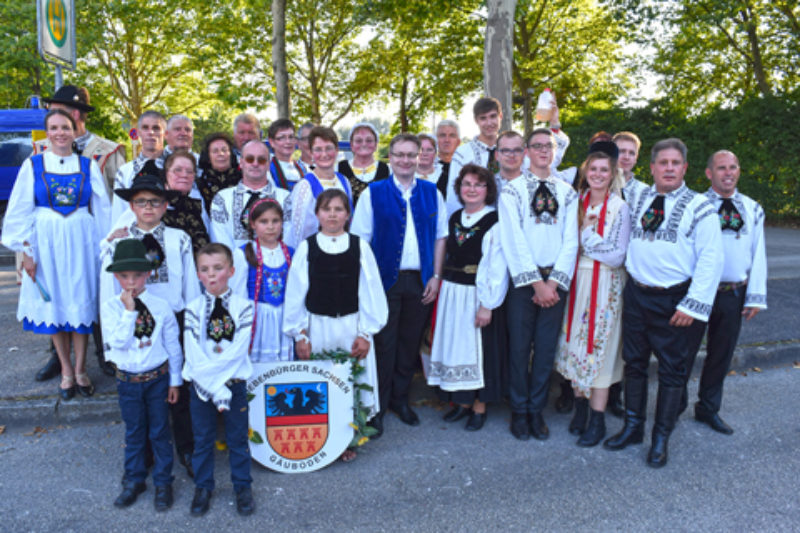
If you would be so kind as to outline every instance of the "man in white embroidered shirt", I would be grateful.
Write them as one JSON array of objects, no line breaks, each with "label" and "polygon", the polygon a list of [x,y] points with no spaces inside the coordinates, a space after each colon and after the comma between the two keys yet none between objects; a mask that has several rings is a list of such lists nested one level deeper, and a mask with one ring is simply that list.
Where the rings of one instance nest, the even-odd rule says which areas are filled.
[{"label": "man in white embroidered shirt", "polygon": [[[737,187],[740,171],[738,158],[730,151],[722,150],[713,154],[708,160],[706,174],[712,186],[705,194],[718,214],[724,252],[723,270],[708,323],[707,353],[703,366],[698,393],[698,401],[695,405],[695,419],[710,426],[715,431],[728,435],[734,431],[718,414],[721,406],[724,379],[728,372],[738,338],[743,317],[749,320],[766,307],[767,267],[764,234],[764,211],[756,201],[738,192]],[[706,328],[698,328],[690,341],[690,356],[687,375],[688,380]],[[688,396],[685,388],[680,412],[687,408]]]},{"label": "man in white embroidered shirt", "polygon": [[[579,245],[577,212],[578,196],[571,186],[552,175],[551,167],[557,142],[550,129],[539,128],[533,131],[528,139],[527,152],[530,162],[530,171],[503,186],[498,205],[501,243],[514,286],[508,293],[509,361],[509,390],[512,410],[511,433],[517,439],[528,440],[531,436],[544,441],[550,434],[541,412],[546,404],[550,378],[567,295],[574,270]],[[531,343],[535,349],[531,362]]]},{"label": "man in white embroidered shirt", "polygon": [[706,197],[688,189],[684,182],[687,164],[685,143],[672,137],[658,142],[652,147],[650,168],[654,179],[654,185],[642,191],[636,207],[631,208],[633,226],[626,261],[630,279],[624,290],[623,333],[623,358],[625,362],[625,424],[622,430],[603,444],[606,449],[618,450],[643,441],[647,396],[648,367],[651,353],[657,356],[659,384],[655,420],[647,463],[652,468],[666,465],[668,439],[676,423],[689,364],[689,338],[709,317],[722,270],[722,245],[716,211]]}]

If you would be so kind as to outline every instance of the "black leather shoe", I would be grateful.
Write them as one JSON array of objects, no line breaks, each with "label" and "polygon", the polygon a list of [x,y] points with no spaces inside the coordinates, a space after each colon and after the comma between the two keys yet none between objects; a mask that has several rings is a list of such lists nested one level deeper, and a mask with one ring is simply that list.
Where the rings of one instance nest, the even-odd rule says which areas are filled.
[{"label": "black leather shoe", "polygon": [[396,408],[392,408],[392,411],[394,411],[403,423],[412,426],[418,426],[420,423],[419,419],[416,413],[406,404],[404,404]]},{"label": "black leather shoe", "polygon": [[123,486],[123,490],[114,502],[114,506],[121,508],[128,507],[134,503],[139,495],[146,490],[146,484],[143,482],[135,482],[133,483],[128,483]]},{"label": "black leather shoe", "polygon": [[586,428],[589,407],[588,398],[576,398],[574,404],[575,408],[573,416],[568,429],[570,434],[575,435],[580,435],[584,432]]},{"label": "black leather shoe", "polygon": [[633,422],[626,420],[625,424],[620,432],[608,439],[603,444],[604,448],[611,451],[618,451],[623,449],[632,444],[639,444],[643,442],[643,422]]},{"label": "black leather shoe", "polygon": [[483,427],[487,417],[486,413],[479,413],[471,412],[465,428],[468,431],[478,431]]},{"label": "black leather shoe", "polygon": [[561,384],[561,395],[556,399],[555,406],[557,412],[563,414],[570,412],[572,410],[574,402],[574,392],[570,382],[564,379]]},{"label": "black leather shoe", "polygon": [[155,487],[155,491],[154,506],[156,511],[161,512],[168,510],[173,504],[173,497],[172,484],[168,485]]},{"label": "black leather shoe", "polygon": [[87,374],[81,374],[76,376],[76,382],[75,387],[82,397],[90,397],[94,394],[95,390],[94,386],[90,381],[88,385],[82,385],[79,383],[77,383],[77,378],[85,379],[88,381],[89,379]]},{"label": "black leather shoe", "polygon": [[375,440],[381,437],[384,431],[383,418],[384,413],[380,412],[371,419],[367,424],[369,426],[376,430],[375,434],[369,437],[371,440]]},{"label": "black leather shoe", "polygon": [[522,413],[512,413],[512,417],[511,421],[510,430],[513,436],[519,440],[526,441],[530,439],[529,429],[526,415]]},{"label": "black leather shoe", "polygon": [[178,459],[179,463],[185,467],[187,474],[190,478],[194,478],[194,473],[192,465],[192,453],[184,453],[182,454],[178,454]]},{"label": "black leather shoe", "polygon": [[35,379],[37,382],[48,381],[61,374],[61,365],[57,355],[51,354],[50,358],[40,370],[36,373]]},{"label": "black leather shoe", "polygon": [[236,496],[237,513],[242,516],[250,516],[255,510],[255,504],[252,495],[251,487],[246,487],[239,491]]},{"label": "black leather shoe", "polygon": [[76,390],[76,386],[73,384],[72,386],[66,389],[59,388],[59,394],[61,399],[65,401],[72,399],[75,395]]},{"label": "black leather shoe", "polygon": [[196,488],[192,502],[190,511],[192,516],[202,516],[209,510],[212,493],[210,490],[202,488]]},{"label": "black leather shoe", "polygon": [[455,422],[464,418],[472,414],[472,410],[468,407],[464,407],[460,405],[457,405],[454,407],[444,415],[443,420],[447,422]]},{"label": "black leather shoe", "polygon": [[538,440],[545,440],[549,438],[549,430],[540,412],[535,413],[528,413],[528,419],[529,431],[531,435]]},{"label": "black leather shoe", "polygon": [[709,414],[695,409],[695,418],[698,422],[705,423],[714,430],[725,435],[730,435],[734,433],[734,430],[716,413]]},{"label": "black leather shoe", "polygon": [[668,443],[669,435],[654,431],[653,433],[650,451],[648,452],[647,465],[654,468],[659,468],[666,465],[668,456]]}]

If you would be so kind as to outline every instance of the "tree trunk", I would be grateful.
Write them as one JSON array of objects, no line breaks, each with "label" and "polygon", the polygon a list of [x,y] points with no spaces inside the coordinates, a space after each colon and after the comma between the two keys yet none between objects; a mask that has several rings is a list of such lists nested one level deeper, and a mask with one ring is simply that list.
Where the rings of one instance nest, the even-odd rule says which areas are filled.
[{"label": "tree trunk", "polygon": [[271,8],[273,21],[272,40],[272,59],[273,73],[276,89],[276,97],[278,112],[278,118],[290,118],[290,109],[288,79],[287,63],[286,56],[286,0],[272,0]]},{"label": "tree trunk", "polygon": [[511,129],[512,110],[511,106],[514,17],[516,5],[516,0],[487,0],[488,14],[485,39],[484,60],[484,88],[486,95],[496,98],[500,102],[503,115],[501,130]]},{"label": "tree trunk", "polygon": [[756,24],[753,20],[749,4],[746,9],[742,9],[740,13],[747,36],[752,58],[753,71],[759,90],[763,96],[771,96],[772,93],[770,85],[765,72],[761,54],[759,38],[757,34]]}]

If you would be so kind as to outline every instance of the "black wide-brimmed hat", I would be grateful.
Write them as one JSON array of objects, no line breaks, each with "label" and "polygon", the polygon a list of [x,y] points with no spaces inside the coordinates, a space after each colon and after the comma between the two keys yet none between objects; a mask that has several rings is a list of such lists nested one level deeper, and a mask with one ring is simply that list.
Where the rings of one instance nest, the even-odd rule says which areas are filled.
[{"label": "black wide-brimmed hat", "polygon": [[107,272],[122,272],[126,271],[147,272],[154,269],[155,265],[147,258],[147,251],[143,242],[136,239],[124,239],[117,243],[113,256],[112,262],[106,269]]},{"label": "black wide-brimmed hat", "polygon": [[58,103],[86,112],[94,111],[94,107],[89,105],[88,94],[84,88],[83,94],[75,85],[64,85],[51,97],[42,99],[47,103]]},{"label": "black wide-brimmed hat", "polygon": [[589,146],[589,154],[596,152],[602,152],[606,154],[610,157],[614,159],[618,159],[619,153],[618,147],[615,142],[609,141],[596,141]]},{"label": "black wide-brimmed hat", "polygon": [[115,189],[114,192],[117,196],[130,203],[132,199],[137,193],[144,191],[150,192],[159,196],[169,201],[175,198],[181,193],[166,189],[161,177],[150,174],[140,174],[135,177],[130,188],[125,189],[121,188]]}]

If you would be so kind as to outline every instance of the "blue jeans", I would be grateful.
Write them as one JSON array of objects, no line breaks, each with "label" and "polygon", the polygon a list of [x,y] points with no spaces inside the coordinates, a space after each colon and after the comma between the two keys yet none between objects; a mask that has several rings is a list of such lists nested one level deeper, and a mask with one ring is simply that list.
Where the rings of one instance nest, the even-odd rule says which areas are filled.
[{"label": "blue jeans", "polygon": [[[232,396],[229,410],[223,412],[226,440],[229,451],[229,458],[231,470],[231,479],[236,493],[250,486],[252,482],[250,471],[251,458],[249,450],[248,437],[249,422],[248,415],[248,404],[246,394],[246,383],[242,381],[229,386]],[[210,401],[202,401],[192,386],[190,407],[195,444],[192,459],[192,465],[195,475],[194,479],[196,487],[210,490],[214,490],[214,449],[218,408]]]},{"label": "blue jeans", "polygon": [[145,448],[148,437],[151,443],[154,457],[153,482],[155,486],[165,486],[172,483],[173,452],[171,434],[169,427],[169,406],[167,399],[169,384],[169,374],[167,373],[151,381],[140,383],[133,383],[117,380],[118,397],[122,418],[126,426],[125,443],[125,480],[130,483],[143,482],[147,476],[147,470],[145,466]]}]

